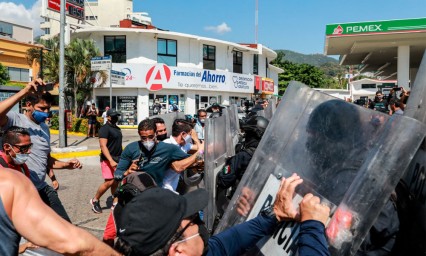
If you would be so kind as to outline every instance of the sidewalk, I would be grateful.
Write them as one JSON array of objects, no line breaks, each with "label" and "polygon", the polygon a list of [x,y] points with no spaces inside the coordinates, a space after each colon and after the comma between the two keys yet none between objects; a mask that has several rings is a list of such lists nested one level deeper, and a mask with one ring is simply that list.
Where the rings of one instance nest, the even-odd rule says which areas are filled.
[{"label": "sidewalk", "polygon": [[[63,148],[59,148],[59,135],[57,131],[51,131],[51,147],[52,151],[51,155],[57,159],[72,158],[80,157],[97,156],[100,154],[99,137],[91,138],[93,137],[86,138],[86,135],[72,133],[67,135],[67,147]],[[139,140],[139,136],[136,129],[122,129],[123,139],[123,148],[132,142]]]}]

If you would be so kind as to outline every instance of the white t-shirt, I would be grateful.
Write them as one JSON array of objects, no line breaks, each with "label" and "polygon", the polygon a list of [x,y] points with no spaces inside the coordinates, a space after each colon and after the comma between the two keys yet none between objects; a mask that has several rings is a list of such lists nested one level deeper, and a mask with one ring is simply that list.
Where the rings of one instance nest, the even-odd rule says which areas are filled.
[{"label": "white t-shirt", "polygon": [[[176,192],[176,190],[179,180],[180,173],[178,173],[172,169],[171,168],[166,171],[166,172],[164,176],[163,183],[163,188],[168,189],[174,192]],[[182,146],[177,143],[175,139],[174,139],[172,135],[171,137],[163,141],[165,143],[172,144],[176,145],[180,147],[182,151],[186,153],[191,150],[192,146],[192,144],[190,143],[186,143],[186,144]]]},{"label": "white t-shirt", "polygon": [[107,111],[105,111],[102,113],[103,122],[104,126],[107,122]]}]

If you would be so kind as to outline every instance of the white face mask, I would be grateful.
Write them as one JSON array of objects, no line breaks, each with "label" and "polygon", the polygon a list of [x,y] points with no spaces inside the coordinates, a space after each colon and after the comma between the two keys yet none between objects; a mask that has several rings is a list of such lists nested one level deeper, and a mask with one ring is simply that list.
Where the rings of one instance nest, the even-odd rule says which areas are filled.
[{"label": "white face mask", "polygon": [[192,139],[191,135],[187,134],[187,135],[188,136],[184,137],[185,143],[188,143],[186,144],[191,143],[192,143]]},{"label": "white face mask", "polygon": [[143,146],[149,151],[154,147],[155,143],[155,141],[151,140],[146,141],[142,142]]},{"label": "white face mask", "polygon": [[11,145],[12,152],[13,151],[15,153],[15,157],[11,157],[16,166],[17,165],[21,165],[23,164],[28,160],[29,154],[20,153],[16,153],[13,149]]}]

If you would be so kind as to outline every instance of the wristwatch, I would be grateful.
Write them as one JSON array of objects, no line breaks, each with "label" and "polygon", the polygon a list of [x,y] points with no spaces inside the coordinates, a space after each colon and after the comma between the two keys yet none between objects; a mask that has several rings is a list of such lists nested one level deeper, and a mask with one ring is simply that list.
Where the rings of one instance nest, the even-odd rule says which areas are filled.
[{"label": "wristwatch", "polygon": [[267,207],[262,210],[261,210],[260,214],[267,217],[272,218],[274,218],[278,223],[278,219],[276,217],[275,213],[273,209],[273,205],[271,205]]}]

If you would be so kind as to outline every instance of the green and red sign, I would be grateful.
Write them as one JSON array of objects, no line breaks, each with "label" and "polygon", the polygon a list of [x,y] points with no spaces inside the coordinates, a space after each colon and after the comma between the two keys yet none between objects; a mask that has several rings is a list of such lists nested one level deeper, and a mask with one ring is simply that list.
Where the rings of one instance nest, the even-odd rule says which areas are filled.
[{"label": "green and red sign", "polygon": [[383,21],[363,22],[355,23],[331,24],[326,26],[326,36],[340,36],[362,34],[385,34],[405,32],[420,31],[426,31],[426,18],[420,18],[416,19],[395,20]]}]

